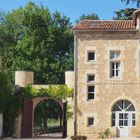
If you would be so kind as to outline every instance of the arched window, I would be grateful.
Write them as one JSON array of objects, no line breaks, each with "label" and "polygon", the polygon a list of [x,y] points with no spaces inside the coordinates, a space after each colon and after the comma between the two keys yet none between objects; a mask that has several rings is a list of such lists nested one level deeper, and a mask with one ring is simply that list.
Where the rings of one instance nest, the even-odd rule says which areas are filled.
[{"label": "arched window", "polygon": [[112,126],[135,126],[136,122],[135,108],[134,106],[130,101],[126,100],[120,100],[114,104],[112,108]]}]

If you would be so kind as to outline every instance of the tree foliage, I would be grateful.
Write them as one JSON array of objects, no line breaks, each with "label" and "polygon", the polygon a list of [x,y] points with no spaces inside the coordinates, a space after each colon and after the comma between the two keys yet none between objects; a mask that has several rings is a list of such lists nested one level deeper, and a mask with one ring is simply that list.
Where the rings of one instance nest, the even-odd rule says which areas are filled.
[{"label": "tree foliage", "polygon": [[132,16],[133,12],[137,9],[133,8],[125,8],[127,9],[122,9],[118,11],[113,12],[115,13],[115,17],[112,18],[115,20],[132,20]]},{"label": "tree foliage", "polygon": [[7,99],[10,98],[11,92],[12,91],[11,88],[12,90],[11,83],[9,81],[8,76],[4,71],[0,71],[0,112],[3,112],[5,110],[7,102]]},{"label": "tree foliage", "polygon": [[100,19],[98,15],[94,13],[90,13],[92,14],[86,14],[88,15],[83,14],[80,16],[78,20],[76,20],[76,24],[77,23],[83,20],[99,20]]},{"label": "tree foliage", "polygon": [[132,3],[136,3],[136,6],[139,7],[140,7],[140,0],[120,0],[125,3],[126,3],[126,5],[130,4],[132,1]]},{"label": "tree foliage", "polygon": [[35,72],[35,82],[39,84],[49,84],[53,83],[54,84],[60,84],[64,83],[64,73],[66,70],[73,69],[73,35],[71,31],[71,26],[70,20],[66,16],[62,16],[59,12],[50,13],[50,11],[42,6],[38,6],[31,2],[24,7],[25,8],[20,8],[11,12],[4,16],[4,22],[0,22],[1,32],[0,36],[2,41],[1,42],[3,47],[0,51],[2,58],[2,65],[8,72],[13,80],[14,82],[14,72],[17,70],[31,70]]},{"label": "tree foliage", "polygon": [[19,113],[21,109],[22,104],[22,100],[21,96],[12,96],[12,92],[14,92],[7,73],[4,71],[0,71],[0,112],[2,112],[4,117],[3,122],[3,126],[4,132],[3,130],[4,136],[10,136],[14,133],[15,127],[15,119]]}]

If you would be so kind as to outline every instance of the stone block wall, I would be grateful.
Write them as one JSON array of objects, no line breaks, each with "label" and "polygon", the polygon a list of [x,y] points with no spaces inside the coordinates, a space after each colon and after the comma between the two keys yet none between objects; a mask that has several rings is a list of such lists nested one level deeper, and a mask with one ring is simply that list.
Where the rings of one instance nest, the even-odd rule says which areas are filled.
[{"label": "stone block wall", "polygon": [[[125,99],[129,100],[135,107],[136,111],[136,126],[131,129],[131,136],[138,136],[140,132],[139,130],[140,128],[140,81],[140,60],[139,62],[140,43],[139,34],[137,33],[124,32],[120,33],[80,33],[80,32],[76,34],[77,38],[77,54],[78,58],[77,67],[77,82],[78,112],[77,110],[78,119],[77,117],[78,123],[77,122],[78,130],[78,134],[81,134],[89,136],[96,137],[98,133],[110,127],[115,133],[114,127],[111,127],[111,113],[112,107],[116,101],[120,100]],[[121,57],[121,74],[120,78],[110,78],[110,61],[109,52],[113,50],[119,50]],[[87,100],[87,73],[95,73],[95,100]],[[87,62],[87,51],[95,51],[95,62]],[[95,121],[94,122],[94,126],[88,127],[87,124],[87,117],[94,117]],[[90,39],[89,37],[90,34]]]}]

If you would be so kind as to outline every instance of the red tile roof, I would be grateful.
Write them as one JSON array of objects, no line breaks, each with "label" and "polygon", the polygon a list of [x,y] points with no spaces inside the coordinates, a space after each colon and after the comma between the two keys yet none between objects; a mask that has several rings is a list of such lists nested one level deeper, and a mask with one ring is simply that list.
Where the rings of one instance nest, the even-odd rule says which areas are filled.
[{"label": "red tile roof", "polygon": [[108,21],[104,20],[84,20],[80,22],[73,28],[73,31],[79,30],[96,31],[135,31],[136,29],[135,25],[133,20],[112,20]]}]

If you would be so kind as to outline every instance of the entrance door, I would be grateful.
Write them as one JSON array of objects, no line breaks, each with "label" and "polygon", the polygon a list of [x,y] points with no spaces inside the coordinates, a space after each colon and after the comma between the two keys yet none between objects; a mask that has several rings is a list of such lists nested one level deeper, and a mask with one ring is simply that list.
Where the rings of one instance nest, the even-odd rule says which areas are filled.
[{"label": "entrance door", "polygon": [[130,114],[125,112],[124,113],[120,112],[117,112],[117,119],[115,120],[118,120],[118,124],[119,134],[120,137],[126,137],[130,136],[130,116],[129,118]]},{"label": "entrance door", "polygon": [[118,132],[117,135],[121,137],[127,137],[131,136],[131,127],[135,126],[136,124],[136,114],[134,105],[129,101],[127,100],[120,100],[114,104],[112,110],[112,127],[116,127],[118,131],[116,132]]}]

